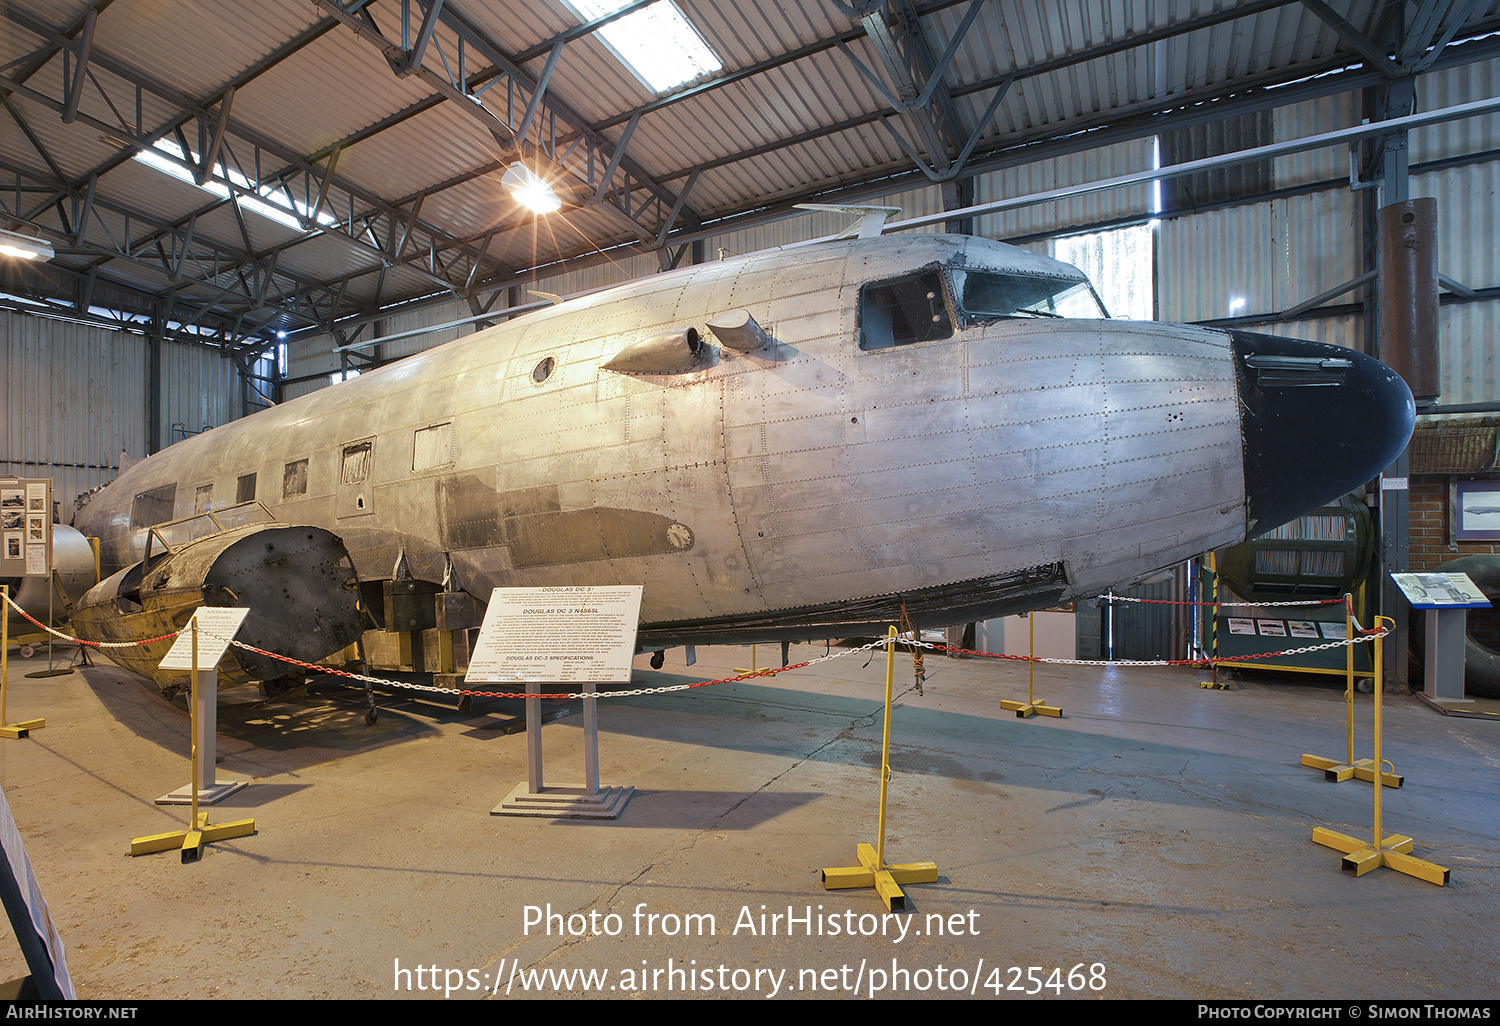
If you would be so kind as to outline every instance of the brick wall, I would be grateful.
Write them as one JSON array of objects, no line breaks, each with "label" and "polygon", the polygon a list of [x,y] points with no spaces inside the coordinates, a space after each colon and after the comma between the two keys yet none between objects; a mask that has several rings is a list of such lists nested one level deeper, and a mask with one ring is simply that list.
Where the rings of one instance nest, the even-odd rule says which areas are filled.
[{"label": "brick wall", "polygon": [[[1500,553],[1500,544],[1492,542],[1462,542],[1450,547],[1447,542],[1449,518],[1449,479],[1447,475],[1413,476],[1409,478],[1409,568],[1414,572],[1429,571],[1446,562],[1468,555]],[[1493,610],[1470,610],[1468,616],[1469,629],[1475,640],[1494,648],[1500,648],[1500,612]]]}]

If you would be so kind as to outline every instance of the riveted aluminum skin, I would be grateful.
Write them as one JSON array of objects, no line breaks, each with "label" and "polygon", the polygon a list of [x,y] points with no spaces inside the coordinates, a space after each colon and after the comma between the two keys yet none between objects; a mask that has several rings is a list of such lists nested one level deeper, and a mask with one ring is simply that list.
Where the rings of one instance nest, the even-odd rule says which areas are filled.
[{"label": "riveted aluminum skin", "polygon": [[[341,538],[363,583],[409,575],[486,598],[501,586],[644,584],[640,644],[825,637],[891,621],[904,602],[922,624],[954,623],[1091,595],[1246,536],[1245,444],[1239,360],[1229,333],[1180,325],[1046,317],[979,320],[964,315],[951,291],[955,268],[1083,281],[1075,267],[1015,248],[971,237],[927,235],[816,243],[681,269],[551,307],[182,442],[132,468],[80,510],[76,526],[101,538],[107,573],[138,560],[144,529],[131,526],[134,497],[174,484],[173,516],[243,500],[246,478],[280,523],[318,525]],[[869,350],[860,347],[862,289],[933,268],[944,277],[932,316],[952,322],[948,337]],[[680,374],[605,368],[632,344],[696,326],[705,352]],[[1365,423],[1387,424],[1349,471],[1374,477],[1411,427],[1373,400],[1359,408]],[[742,310],[763,329],[769,344],[749,352],[711,345],[709,321]],[[1336,496],[1315,484],[1270,505],[1310,508]]]}]

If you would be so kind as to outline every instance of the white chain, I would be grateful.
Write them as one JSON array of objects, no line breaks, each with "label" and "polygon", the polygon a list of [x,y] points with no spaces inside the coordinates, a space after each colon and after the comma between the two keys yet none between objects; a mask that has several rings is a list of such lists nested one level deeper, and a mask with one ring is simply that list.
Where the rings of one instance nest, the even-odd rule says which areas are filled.
[{"label": "white chain", "polygon": [[1140,603],[1226,607],[1269,608],[1274,607],[1305,607],[1341,604],[1343,599],[1333,599],[1305,601],[1259,602],[1206,602],[1192,603],[1147,599],[1137,597],[1115,596],[1097,596],[1105,602],[1125,603],[1130,602]]},{"label": "white chain", "polygon": [[[34,619],[7,594],[3,596],[8,604],[29,621],[47,633],[65,641],[87,646],[91,648],[127,648],[141,646],[141,642],[132,641],[128,642],[87,642],[59,631]],[[182,632],[174,631],[160,636],[157,640],[174,637]]]},{"label": "white chain", "polygon": [[[592,693],[545,694],[540,696],[549,699],[620,698],[652,695],[683,691],[715,683],[730,683],[774,676],[789,668],[782,667],[766,669],[718,681]],[[524,694],[476,692],[381,678],[323,667],[315,669],[352,680],[389,687],[442,694],[467,693],[488,697],[529,697]],[[1209,660],[1085,660],[1022,656],[1004,656],[1013,660],[1055,665],[1096,666],[1157,666],[1201,664]],[[1315,645],[1269,653],[1254,659],[1232,658],[1215,661],[1253,664],[1261,659],[1302,654],[1358,644],[1388,634],[1387,628],[1380,628],[1360,637],[1335,640]],[[798,664],[796,668],[804,668],[846,656],[879,648],[891,640],[882,638],[855,648],[838,650]],[[47,632],[63,640],[100,648],[119,648],[136,647],[139,642],[86,642],[38,623]],[[949,646],[914,640],[904,634],[895,638],[895,642],[905,646],[947,651]],[[273,658],[284,658],[237,641],[231,643],[234,647]],[[7,594],[5,598],[9,605],[35,623]],[[1269,605],[1305,605],[1310,603],[1270,603]],[[175,636],[181,631],[163,635],[162,639]],[[1132,599],[1118,598],[1113,601],[1139,601]],[[995,656],[989,653],[977,653],[983,656]]]}]

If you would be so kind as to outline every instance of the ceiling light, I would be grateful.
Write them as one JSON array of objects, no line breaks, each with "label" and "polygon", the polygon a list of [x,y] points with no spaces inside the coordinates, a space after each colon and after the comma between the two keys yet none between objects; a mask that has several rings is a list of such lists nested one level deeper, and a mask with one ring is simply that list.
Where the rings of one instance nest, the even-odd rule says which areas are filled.
[{"label": "ceiling light", "polygon": [[50,243],[42,239],[7,230],[0,229],[0,254],[30,260],[36,259],[51,260],[56,255]]},{"label": "ceiling light", "polygon": [[505,172],[501,180],[501,185],[510,192],[517,203],[541,214],[557,211],[561,206],[561,200],[541,177],[518,161],[511,165]]}]

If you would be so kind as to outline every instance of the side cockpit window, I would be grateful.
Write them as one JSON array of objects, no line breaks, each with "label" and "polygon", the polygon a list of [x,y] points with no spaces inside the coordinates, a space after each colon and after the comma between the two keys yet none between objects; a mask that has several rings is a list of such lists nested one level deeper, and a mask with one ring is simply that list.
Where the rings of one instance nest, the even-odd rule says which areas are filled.
[{"label": "side cockpit window", "polygon": [[867,283],[862,287],[860,301],[861,349],[870,350],[950,338],[954,331],[939,269],[935,266],[912,275],[887,281]]},{"label": "side cockpit window", "polygon": [[1084,280],[1021,273],[955,268],[952,273],[961,311],[973,322],[1009,317],[1042,317],[1099,319],[1107,316],[1088,282]]}]

